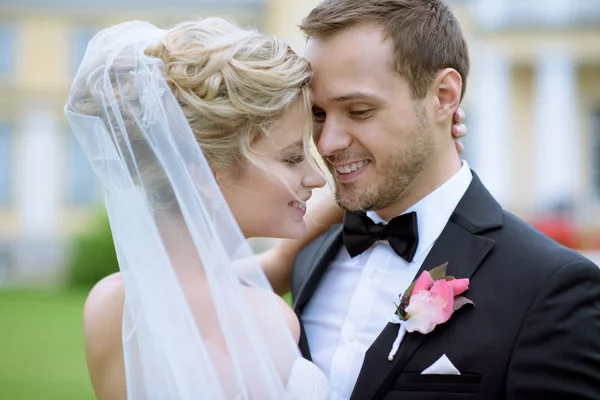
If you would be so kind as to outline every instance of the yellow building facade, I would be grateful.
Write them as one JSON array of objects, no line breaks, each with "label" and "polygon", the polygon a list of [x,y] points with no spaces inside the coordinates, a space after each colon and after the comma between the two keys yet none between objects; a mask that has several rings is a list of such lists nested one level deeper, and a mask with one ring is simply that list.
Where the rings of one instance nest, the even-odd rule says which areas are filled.
[{"label": "yellow building facade", "polygon": [[176,0],[172,1],[150,0],[140,1],[137,6],[122,6],[118,0],[95,1],[49,0],[43,3],[33,0],[0,0],[0,283],[5,280],[19,280],[46,282],[53,280],[64,263],[69,241],[72,235],[85,230],[100,206],[101,198],[100,188],[66,122],[63,112],[71,83],[88,41],[100,29],[128,20],[147,20],[159,26],[164,26],[192,18],[219,16],[231,18],[245,26],[263,27],[267,4],[265,0]]},{"label": "yellow building facade", "polygon": [[[464,105],[468,115],[465,158],[506,208],[528,220],[564,205],[572,210],[572,220],[585,234],[587,244],[600,236],[600,3],[592,0],[580,0],[575,6],[564,0],[529,1],[501,0],[458,0],[451,3],[465,31],[470,47],[473,66]],[[123,7],[115,0],[81,2],[74,0],[45,1],[43,7],[33,0],[0,0],[0,283],[6,276],[45,279],[64,261],[66,242],[71,235],[85,229],[91,214],[97,210],[100,193],[95,179],[69,131],[62,112],[73,76],[88,40],[100,28],[131,19],[148,20],[161,26],[187,19],[214,15],[231,17],[243,26],[252,26],[286,39],[297,52],[303,52],[304,39],[296,26],[318,0],[210,0],[140,1],[138,6]]]}]

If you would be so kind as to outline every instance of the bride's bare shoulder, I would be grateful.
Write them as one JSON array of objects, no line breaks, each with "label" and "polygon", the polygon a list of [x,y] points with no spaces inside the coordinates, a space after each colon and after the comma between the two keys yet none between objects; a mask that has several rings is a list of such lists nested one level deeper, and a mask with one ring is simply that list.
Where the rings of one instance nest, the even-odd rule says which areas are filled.
[{"label": "bride's bare shoulder", "polygon": [[300,326],[298,318],[296,314],[293,310],[281,297],[274,293],[272,294],[277,297],[277,301],[283,312],[284,317],[289,328],[296,343],[300,342],[299,341],[300,335]]},{"label": "bride's bare shoulder", "polygon": [[124,393],[124,380],[120,373],[123,372],[122,323],[125,295],[123,284],[119,273],[108,276],[99,281],[91,290],[85,302],[83,313],[83,324],[86,359],[92,382],[98,398],[102,399],[109,398],[113,399],[120,398]]},{"label": "bride's bare shoulder", "polygon": [[[259,290],[246,287],[246,293],[247,297],[250,301],[258,303],[254,306],[257,310],[261,310],[260,304],[264,304],[264,300],[273,301],[272,296],[276,304],[280,307],[286,323],[292,334],[292,335],[297,344],[300,336],[300,326],[298,318],[296,314],[283,298],[273,292],[264,290]],[[273,318],[268,309],[263,308],[260,317],[265,319],[265,320]],[[272,297],[269,299],[265,299],[265,296]]]},{"label": "bride's bare shoulder", "polygon": [[[90,334],[92,330],[101,329],[105,331],[117,328],[120,332],[124,303],[125,294],[123,284],[119,273],[115,273],[104,278],[95,285],[90,292],[85,302],[83,314],[84,329]],[[115,327],[116,322],[119,326]]]}]

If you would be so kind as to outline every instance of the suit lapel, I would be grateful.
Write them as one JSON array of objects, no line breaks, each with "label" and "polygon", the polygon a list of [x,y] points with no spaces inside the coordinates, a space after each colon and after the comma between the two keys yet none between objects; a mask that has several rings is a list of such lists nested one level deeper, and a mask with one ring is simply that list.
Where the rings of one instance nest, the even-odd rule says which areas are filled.
[{"label": "suit lapel", "polygon": [[[481,232],[500,227],[502,223],[502,210],[474,174],[472,183],[421,267],[417,275],[426,269],[431,269],[448,261],[447,274],[460,278],[471,278],[494,244],[494,240],[477,235]],[[381,398],[398,372],[402,370],[410,358],[428,336],[417,333],[409,333],[405,336],[393,361],[388,361],[388,354],[398,332],[399,325],[389,323],[371,346],[367,352],[350,400],[375,399]],[[460,310],[447,323],[460,323]]]},{"label": "suit lapel", "polygon": [[299,320],[300,324],[301,332],[298,346],[304,358],[312,361],[310,350],[302,321],[301,314],[304,307],[308,302],[314,293],[321,279],[327,268],[336,255],[342,244],[342,225],[338,225],[331,228],[322,240],[317,250],[313,253],[312,257],[307,257],[306,264],[302,266],[307,271],[306,278],[303,283],[293,301],[293,308]]},{"label": "suit lapel", "polygon": [[293,307],[297,314],[301,313],[304,306],[306,305],[316,289],[324,273],[337,254],[342,244],[342,232],[343,226],[340,224],[332,227],[322,241],[318,249],[313,255],[313,257],[309,257],[305,267],[308,272],[307,276],[296,297],[293,301]]}]

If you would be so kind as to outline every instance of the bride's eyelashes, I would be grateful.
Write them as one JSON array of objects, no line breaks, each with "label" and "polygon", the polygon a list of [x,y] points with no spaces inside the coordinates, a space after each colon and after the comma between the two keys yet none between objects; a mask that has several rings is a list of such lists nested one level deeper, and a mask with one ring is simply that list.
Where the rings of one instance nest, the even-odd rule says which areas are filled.
[{"label": "bride's eyelashes", "polygon": [[289,157],[286,157],[282,159],[282,162],[286,164],[287,165],[294,165],[302,163],[304,161],[305,157],[302,153],[301,155],[297,155]]}]

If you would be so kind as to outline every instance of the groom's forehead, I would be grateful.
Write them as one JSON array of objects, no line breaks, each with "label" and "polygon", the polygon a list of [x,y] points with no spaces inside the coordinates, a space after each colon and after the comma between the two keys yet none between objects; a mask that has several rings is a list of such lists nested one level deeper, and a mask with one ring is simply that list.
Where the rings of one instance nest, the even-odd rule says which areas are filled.
[{"label": "groom's forehead", "polygon": [[311,64],[315,76],[322,72],[327,72],[335,75],[356,72],[362,74],[369,73],[375,69],[391,69],[394,49],[393,43],[389,40],[384,40],[380,30],[367,27],[354,27],[327,38],[312,38],[308,40],[305,49],[305,56]]},{"label": "groom's forehead", "polygon": [[315,47],[313,54],[313,70],[314,76],[311,85],[317,102],[334,102],[339,103],[345,101],[367,99],[386,90],[386,86],[399,76],[392,68],[388,57],[382,54],[378,57],[375,52],[369,53],[367,57],[362,57],[351,54],[343,54],[324,51],[317,51]]},{"label": "groom's forehead", "polygon": [[366,49],[377,45],[381,45],[391,41],[383,27],[377,24],[367,23],[360,23],[348,27],[336,32],[324,36],[308,37],[305,47],[305,55],[310,56],[311,48],[325,48],[328,50],[342,50],[359,53]]}]

